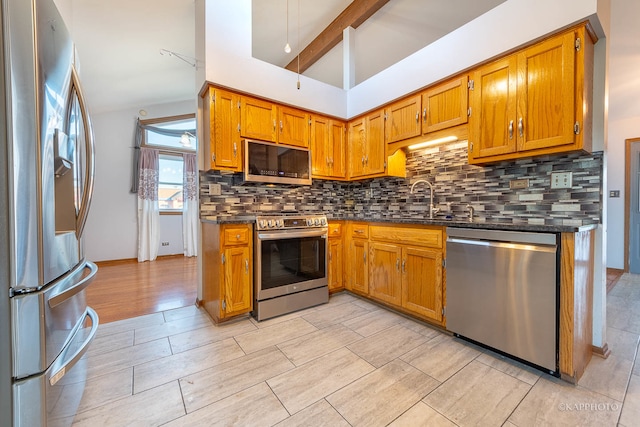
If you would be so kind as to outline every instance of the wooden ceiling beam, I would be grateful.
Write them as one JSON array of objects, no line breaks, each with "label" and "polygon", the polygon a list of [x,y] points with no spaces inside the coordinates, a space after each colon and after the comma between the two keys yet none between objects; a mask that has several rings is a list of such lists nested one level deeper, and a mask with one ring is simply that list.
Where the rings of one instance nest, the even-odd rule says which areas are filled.
[{"label": "wooden ceiling beam", "polygon": [[340,42],[343,38],[343,30],[349,26],[356,28],[363,23],[387,3],[390,0],[353,0],[353,2],[307,46],[299,53],[299,70],[298,67],[298,57],[294,58],[285,68],[291,71],[302,73],[305,71]]}]

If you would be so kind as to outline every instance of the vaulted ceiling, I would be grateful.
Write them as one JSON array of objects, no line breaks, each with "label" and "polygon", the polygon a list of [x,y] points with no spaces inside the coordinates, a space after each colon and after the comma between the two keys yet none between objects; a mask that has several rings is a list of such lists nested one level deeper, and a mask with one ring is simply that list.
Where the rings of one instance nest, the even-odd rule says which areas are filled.
[{"label": "vaulted ceiling", "polygon": [[[85,90],[92,111],[100,112],[194,99],[197,88],[195,77],[195,18],[195,0],[56,0],[77,44]],[[345,19],[355,28],[355,70],[356,84],[368,78],[501,3],[505,0],[252,0],[253,56],[272,64],[297,70],[297,53],[308,45],[344,11],[351,6],[351,11]],[[307,76],[341,88],[343,83],[342,41],[338,40],[337,44],[321,54],[303,73]],[[291,53],[285,53],[284,47],[287,42],[287,24]],[[303,54],[299,57],[305,69],[309,55]],[[167,51],[179,54],[170,56]]]}]

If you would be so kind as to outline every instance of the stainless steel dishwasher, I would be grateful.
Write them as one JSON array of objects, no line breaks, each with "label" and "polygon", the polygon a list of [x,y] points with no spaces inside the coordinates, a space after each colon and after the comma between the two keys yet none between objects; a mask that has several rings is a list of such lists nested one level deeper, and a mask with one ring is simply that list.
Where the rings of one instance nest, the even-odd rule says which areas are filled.
[{"label": "stainless steel dishwasher", "polygon": [[446,246],[446,318],[446,327],[453,333],[520,359],[558,376],[558,311],[559,283],[556,234],[544,233],[520,232],[448,227]]}]

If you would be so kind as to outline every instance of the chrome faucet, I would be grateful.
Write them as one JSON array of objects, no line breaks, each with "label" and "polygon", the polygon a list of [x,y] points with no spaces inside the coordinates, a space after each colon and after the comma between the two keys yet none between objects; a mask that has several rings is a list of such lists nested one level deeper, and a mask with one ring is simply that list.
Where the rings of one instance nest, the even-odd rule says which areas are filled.
[{"label": "chrome faucet", "polygon": [[430,196],[429,217],[431,219],[433,219],[433,214],[438,212],[440,208],[435,208],[434,205],[434,191],[433,186],[429,181],[420,179],[422,180],[420,180],[415,181],[411,187],[410,192],[413,195],[415,186],[420,183],[424,183],[428,185],[430,189]]}]

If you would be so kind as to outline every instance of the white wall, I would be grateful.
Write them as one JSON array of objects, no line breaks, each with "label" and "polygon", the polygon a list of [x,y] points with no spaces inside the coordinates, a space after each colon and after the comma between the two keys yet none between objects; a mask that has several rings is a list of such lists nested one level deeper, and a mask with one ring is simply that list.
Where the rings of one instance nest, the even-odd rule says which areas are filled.
[{"label": "white wall", "polygon": [[[636,19],[640,16],[640,3],[636,0],[612,0],[610,46],[609,107],[607,165],[607,186],[603,195],[608,207],[607,224],[607,267],[624,269],[624,223],[625,213],[624,209],[625,187],[625,139],[640,137],[640,66],[640,27]],[[609,198],[609,190],[620,190],[620,198]]]},{"label": "white wall", "polygon": [[[87,259],[99,261],[137,258],[137,195],[130,193],[135,124],[140,108],[147,111],[146,119],[192,113],[196,110],[195,99],[183,102],[148,106],[93,115],[92,120],[96,146],[96,164],[94,193],[85,231],[85,251]],[[182,216],[161,216],[160,227],[161,241],[169,241],[170,245],[159,249],[159,255],[183,253],[182,238]]]}]

